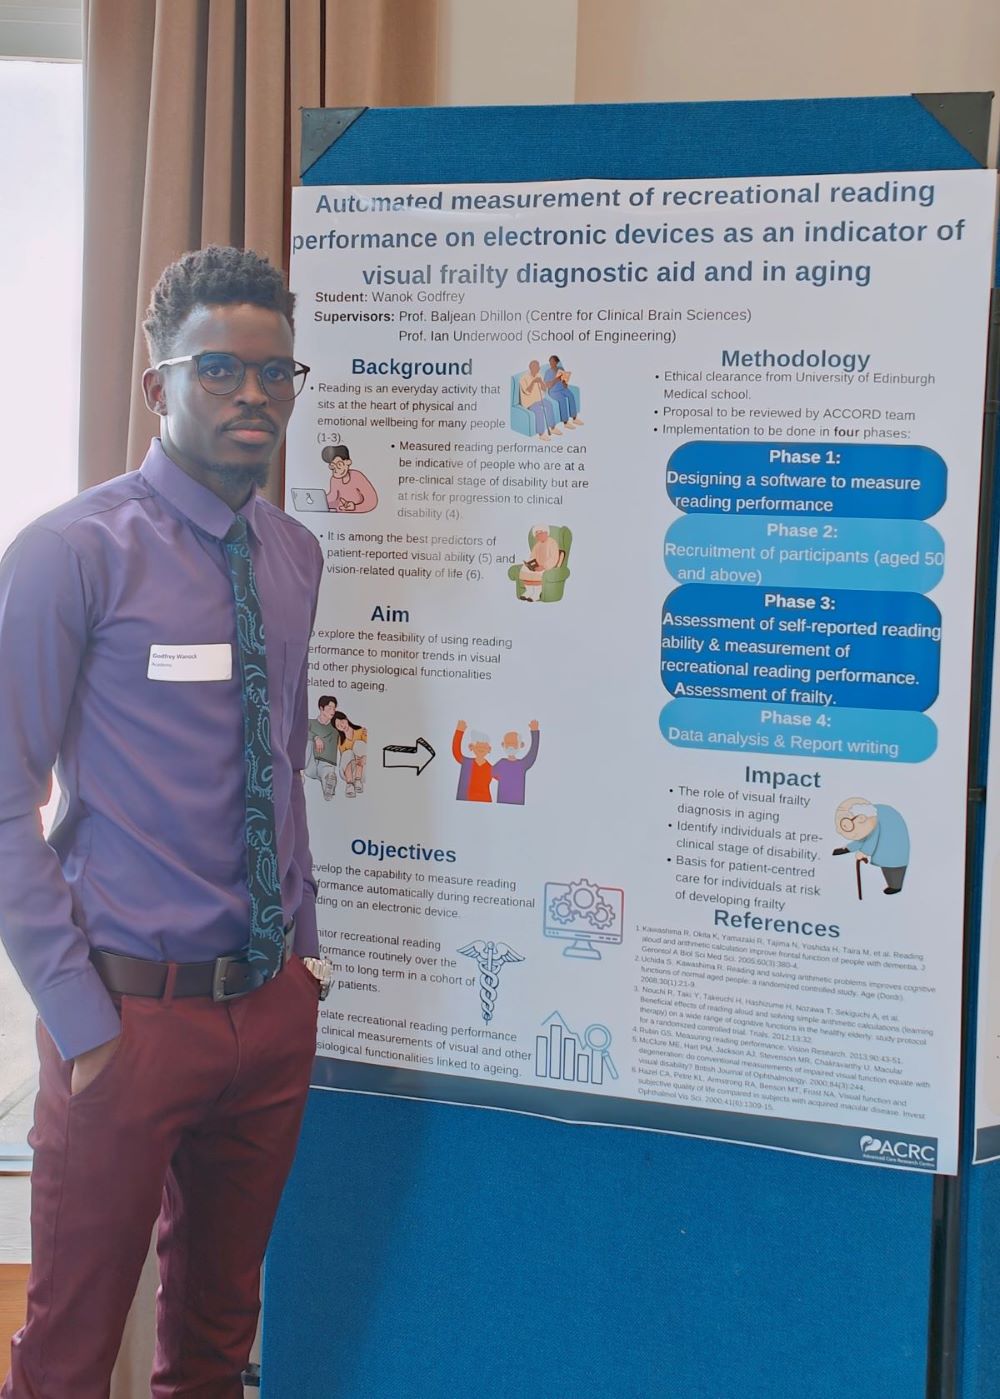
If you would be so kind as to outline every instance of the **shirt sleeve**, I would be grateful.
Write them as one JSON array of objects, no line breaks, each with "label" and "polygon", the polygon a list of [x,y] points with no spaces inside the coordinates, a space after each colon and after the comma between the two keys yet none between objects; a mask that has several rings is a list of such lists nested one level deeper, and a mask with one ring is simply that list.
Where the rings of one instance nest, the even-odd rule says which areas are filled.
[{"label": "shirt sleeve", "polygon": [[529,751],[525,758],[521,760],[524,766],[526,771],[533,766],[537,758],[540,742],[540,732],[538,729],[530,730],[530,736]]},{"label": "shirt sleeve", "polygon": [[[291,727],[288,749],[292,770],[291,811],[294,827],[293,858],[302,876],[302,897],[296,915],[295,952],[302,956],[317,956],[319,952],[316,906],[317,888],[313,872],[307,818],[304,785],[302,773],[310,743],[310,724],[308,702],[308,669],[309,659],[307,651],[297,683],[294,715]],[[317,576],[313,600],[312,619],[314,624],[319,584],[323,565],[322,556],[317,545]]]},{"label": "shirt sleeve", "polygon": [[71,1059],[119,1035],[119,1013],[89,959],[89,942],[74,920],[71,895],[54,848],[44,839],[39,811],[48,799],[52,774],[71,706],[78,673],[88,646],[90,625],[88,587],[79,559],[62,535],[35,525],[18,537],[0,563],[0,808],[0,937],[44,1024],[64,1059]]}]

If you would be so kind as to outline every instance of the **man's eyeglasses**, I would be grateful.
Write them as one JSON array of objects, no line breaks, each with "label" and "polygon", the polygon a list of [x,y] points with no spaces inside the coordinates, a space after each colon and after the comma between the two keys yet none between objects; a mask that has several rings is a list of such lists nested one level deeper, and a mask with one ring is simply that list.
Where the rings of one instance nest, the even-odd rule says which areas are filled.
[{"label": "man's eyeglasses", "polygon": [[152,367],[156,370],[189,362],[194,363],[199,381],[206,392],[221,396],[229,395],[239,389],[245,380],[247,369],[255,370],[262,389],[271,400],[288,401],[295,398],[304,386],[311,367],[294,360],[275,358],[263,363],[245,362],[237,355],[226,352],[204,352],[164,360]]}]

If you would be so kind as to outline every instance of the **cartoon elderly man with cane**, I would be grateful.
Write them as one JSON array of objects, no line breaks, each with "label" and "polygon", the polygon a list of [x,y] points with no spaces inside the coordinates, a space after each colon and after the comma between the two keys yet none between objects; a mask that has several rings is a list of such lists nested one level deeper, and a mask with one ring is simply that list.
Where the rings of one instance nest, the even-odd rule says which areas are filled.
[{"label": "cartoon elderly man with cane", "polygon": [[857,864],[858,895],[861,899],[860,864],[866,861],[881,868],[885,881],[884,895],[898,894],[902,889],[910,854],[910,843],[907,825],[899,812],[891,806],[872,803],[862,798],[849,798],[837,807],[835,822],[838,833],[849,842],[831,852],[838,856],[854,852]]}]

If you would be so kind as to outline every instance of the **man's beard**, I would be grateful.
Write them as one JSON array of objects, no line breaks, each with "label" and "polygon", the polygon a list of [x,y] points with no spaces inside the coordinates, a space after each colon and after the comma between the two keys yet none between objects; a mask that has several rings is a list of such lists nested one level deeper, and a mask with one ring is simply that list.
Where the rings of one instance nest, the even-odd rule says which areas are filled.
[{"label": "man's beard", "polygon": [[270,462],[239,467],[214,463],[208,465],[208,469],[228,488],[237,489],[251,485],[262,487],[267,483],[270,472]]}]

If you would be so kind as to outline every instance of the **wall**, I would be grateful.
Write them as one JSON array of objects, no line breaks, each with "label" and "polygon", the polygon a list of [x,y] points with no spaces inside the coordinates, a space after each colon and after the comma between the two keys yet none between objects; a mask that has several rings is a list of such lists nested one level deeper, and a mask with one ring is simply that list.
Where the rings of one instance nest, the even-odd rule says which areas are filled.
[{"label": "wall", "polygon": [[441,106],[573,103],[577,78],[578,0],[465,0],[439,0],[438,85]]},{"label": "wall", "polygon": [[440,104],[683,101],[894,94],[918,91],[1000,90],[1000,7],[995,0],[766,0],[623,0],[550,0],[544,5],[524,0],[441,0],[439,39]]}]

